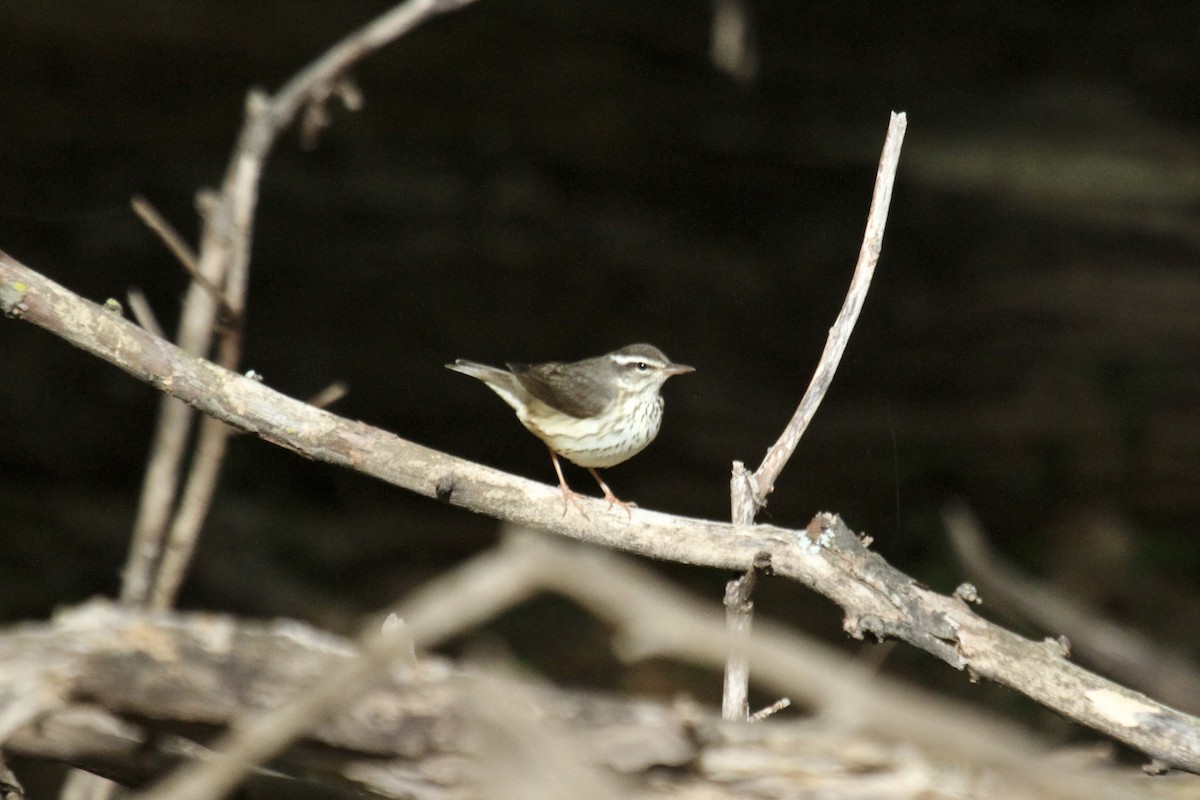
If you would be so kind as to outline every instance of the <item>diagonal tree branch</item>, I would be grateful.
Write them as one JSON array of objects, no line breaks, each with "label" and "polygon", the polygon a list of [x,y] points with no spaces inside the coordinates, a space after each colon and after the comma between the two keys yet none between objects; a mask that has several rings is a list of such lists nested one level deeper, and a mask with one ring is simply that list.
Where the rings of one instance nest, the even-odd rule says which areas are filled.
[{"label": "diagonal tree branch", "polygon": [[561,497],[556,488],[526,480],[407,441],[364,423],[348,420],[283,395],[259,383],[192,356],[0,253],[0,312],[36,324],[211,416],[310,458],[347,467],[443,502],[576,539],[661,559],[728,569],[743,568],[761,552],[769,553],[774,573],[805,584],[839,604],[846,614],[844,629],[856,638],[871,634],[902,639],[979,678],[1000,682],[1065,715],[1174,766],[1200,772],[1200,721],[1070,663],[1057,645],[1030,641],[982,619],[958,598],[935,593],[887,564],[833,514],[819,514],[803,532],[770,526],[738,526],[635,509],[631,521],[596,498],[583,500],[590,518],[561,514]]},{"label": "diagonal tree branch", "polygon": [[943,521],[957,556],[965,571],[991,599],[992,605],[1010,610],[1044,630],[1069,639],[1072,651],[1114,678],[1161,698],[1167,702],[1191,713],[1200,709],[1200,668],[1181,653],[1165,647],[1139,632],[1110,621],[1008,563],[993,551],[975,514],[965,502],[955,502],[943,509]]}]

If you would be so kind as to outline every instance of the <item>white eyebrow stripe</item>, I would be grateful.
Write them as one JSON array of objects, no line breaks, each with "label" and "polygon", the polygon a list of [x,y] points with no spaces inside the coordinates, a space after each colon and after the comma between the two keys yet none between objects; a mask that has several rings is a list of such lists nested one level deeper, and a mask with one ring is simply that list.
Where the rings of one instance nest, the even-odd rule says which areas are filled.
[{"label": "white eyebrow stripe", "polygon": [[615,362],[623,366],[636,365],[634,364],[645,363],[651,366],[660,367],[665,366],[652,357],[623,354],[613,354],[611,357]]}]

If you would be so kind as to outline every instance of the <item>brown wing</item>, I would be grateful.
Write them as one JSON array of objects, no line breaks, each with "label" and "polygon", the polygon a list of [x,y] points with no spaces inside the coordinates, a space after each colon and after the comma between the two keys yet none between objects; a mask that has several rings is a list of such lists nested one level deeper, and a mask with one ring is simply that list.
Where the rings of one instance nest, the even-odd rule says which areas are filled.
[{"label": "brown wing", "polygon": [[586,362],[571,363],[551,362],[533,365],[511,363],[507,365],[525,389],[542,402],[571,416],[582,418],[598,415],[612,401],[613,386],[601,379],[608,373],[604,370],[580,369]]}]

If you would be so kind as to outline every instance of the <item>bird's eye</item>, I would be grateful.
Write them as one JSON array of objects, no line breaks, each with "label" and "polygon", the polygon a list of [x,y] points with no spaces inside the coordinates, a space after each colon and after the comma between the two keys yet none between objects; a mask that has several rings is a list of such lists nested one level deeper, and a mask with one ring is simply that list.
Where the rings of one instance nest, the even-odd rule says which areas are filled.
[{"label": "bird's eye", "polygon": [[649,365],[645,362],[638,362],[636,365],[636,369],[641,372],[645,372],[649,370]]}]

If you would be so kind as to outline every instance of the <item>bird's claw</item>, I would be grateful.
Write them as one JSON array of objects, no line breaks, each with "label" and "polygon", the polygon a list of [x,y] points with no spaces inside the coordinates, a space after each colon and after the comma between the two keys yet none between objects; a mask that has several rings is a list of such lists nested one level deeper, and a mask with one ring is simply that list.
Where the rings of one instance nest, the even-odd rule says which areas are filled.
[{"label": "bird's claw", "polygon": [[563,496],[563,512],[562,516],[565,517],[568,511],[569,505],[573,505],[585,519],[589,519],[578,499],[577,494],[565,486],[562,486]]}]

